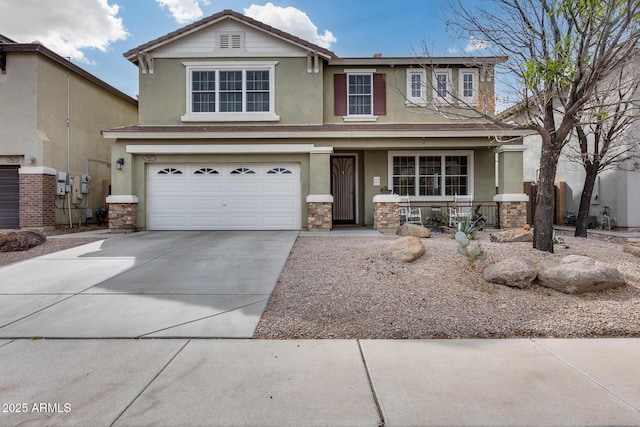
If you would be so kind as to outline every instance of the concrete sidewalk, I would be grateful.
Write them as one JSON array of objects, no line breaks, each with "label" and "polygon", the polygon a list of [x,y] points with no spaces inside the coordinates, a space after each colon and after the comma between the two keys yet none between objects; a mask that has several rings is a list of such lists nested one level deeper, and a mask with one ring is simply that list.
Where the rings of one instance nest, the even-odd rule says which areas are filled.
[{"label": "concrete sidewalk", "polygon": [[81,425],[104,426],[185,425],[336,426],[521,425],[640,425],[640,339],[426,340],[333,340],[307,341],[146,339],[134,340],[0,340],[0,425]]}]

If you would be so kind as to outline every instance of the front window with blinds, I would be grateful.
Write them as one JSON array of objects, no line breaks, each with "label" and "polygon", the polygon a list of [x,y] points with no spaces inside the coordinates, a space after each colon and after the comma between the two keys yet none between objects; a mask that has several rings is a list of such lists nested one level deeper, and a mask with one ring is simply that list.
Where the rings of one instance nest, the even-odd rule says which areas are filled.
[{"label": "front window with blinds", "polygon": [[187,68],[187,81],[188,85],[186,114],[182,117],[182,121],[267,121],[280,120],[275,113],[275,66],[277,62],[236,62],[202,63],[183,63]]},{"label": "front window with blinds", "polygon": [[461,155],[455,154],[408,154],[406,155],[392,155],[392,165],[391,169],[393,192],[402,196],[431,197],[444,197],[458,195],[468,195],[472,193],[471,183],[470,154]]}]

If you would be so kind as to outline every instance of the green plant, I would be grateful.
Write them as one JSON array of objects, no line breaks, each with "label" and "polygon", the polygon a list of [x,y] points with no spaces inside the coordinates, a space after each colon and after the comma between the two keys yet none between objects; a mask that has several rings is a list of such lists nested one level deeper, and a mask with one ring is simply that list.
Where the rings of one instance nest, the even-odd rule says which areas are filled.
[{"label": "green plant", "polygon": [[479,244],[475,244],[477,245],[471,249],[468,248],[471,239],[469,237],[464,231],[459,230],[455,233],[454,238],[458,243],[457,252],[462,255],[466,256],[470,262],[474,262],[476,260],[482,260],[486,259],[486,254]]},{"label": "green plant", "polygon": [[473,221],[471,221],[464,219],[458,222],[457,227],[453,228],[446,227],[447,229],[454,239],[459,231],[463,232],[466,237],[470,240],[475,240],[477,232],[483,228],[483,224],[479,224]]}]

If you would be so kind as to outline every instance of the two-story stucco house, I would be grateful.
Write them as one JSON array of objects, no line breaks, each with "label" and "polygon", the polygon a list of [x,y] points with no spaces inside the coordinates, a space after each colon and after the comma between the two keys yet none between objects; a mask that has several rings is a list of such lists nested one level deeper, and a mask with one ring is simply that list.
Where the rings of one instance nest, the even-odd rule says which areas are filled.
[{"label": "two-story stucco house", "polygon": [[[429,107],[445,103],[452,92],[458,92],[472,103],[479,93],[493,95],[493,68],[506,58],[430,58],[428,68],[411,57],[340,58],[328,50],[228,9],[137,47],[123,54],[139,68],[139,125],[104,129],[103,136],[115,140],[111,161],[123,167],[112,172],[112,195],[109,200],[112,231],[199,229],[330,229],[334,224],[347,223],[386,228],[393,226],[393,216],[399,197],[409,195],[413,202],[451,203],[456,194],[500,204],[502,223],[525,223],[522,177],[522,146],[517,144],[496,148],[496,136],[510,135],[505,129],[484,121],[450,119]],[[392,189],[395,195],[379,195],[382,186]]]},{"label": "two-story stucco house", "polygon": [[29,43],[18,43],[0,34],[0,229],[30,228],[45,229],[58,225],[83,223],[93,217],[96,209],[105,205],[110,177],[111,142],[102,138],[100,131],[106,127],[137,123],[137,101],[37,42]]}]

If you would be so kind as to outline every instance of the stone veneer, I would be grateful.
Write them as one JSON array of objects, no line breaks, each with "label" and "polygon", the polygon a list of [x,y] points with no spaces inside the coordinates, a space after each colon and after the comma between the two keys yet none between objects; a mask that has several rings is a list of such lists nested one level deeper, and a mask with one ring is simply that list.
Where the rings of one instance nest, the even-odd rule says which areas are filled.
[{"label": "stone veneer", "polygon": [[308,230],[310,231],[331,230],[332,226],[332,207],[333,203],[329,202],[307,202],[308,210]]},{"label": "stone veneer", "polygon": [[500,228],[508,228],[521,227],[525,225],[527,220],[527,202],[518,201],[500,202]]},{"label": "stone veneer", "polygon": [[399,202],[374,202],[374,228],[379,230],[392,229],[396,229],[400,226],[398,210],[399,210]]},{"label": "stone veneer", "polygon": [[136,232],[137,203],[109,203],[109,211],[108,215],[109,221],[109,228],[112,233],[125,233]]},{"label": "stone veneer", "polygon": [[48,174],[28,174],[19,174],[19,224],[20,228],[28,228],[45,229],[55,227],[55,213],[56,183],[55,176]]}]

